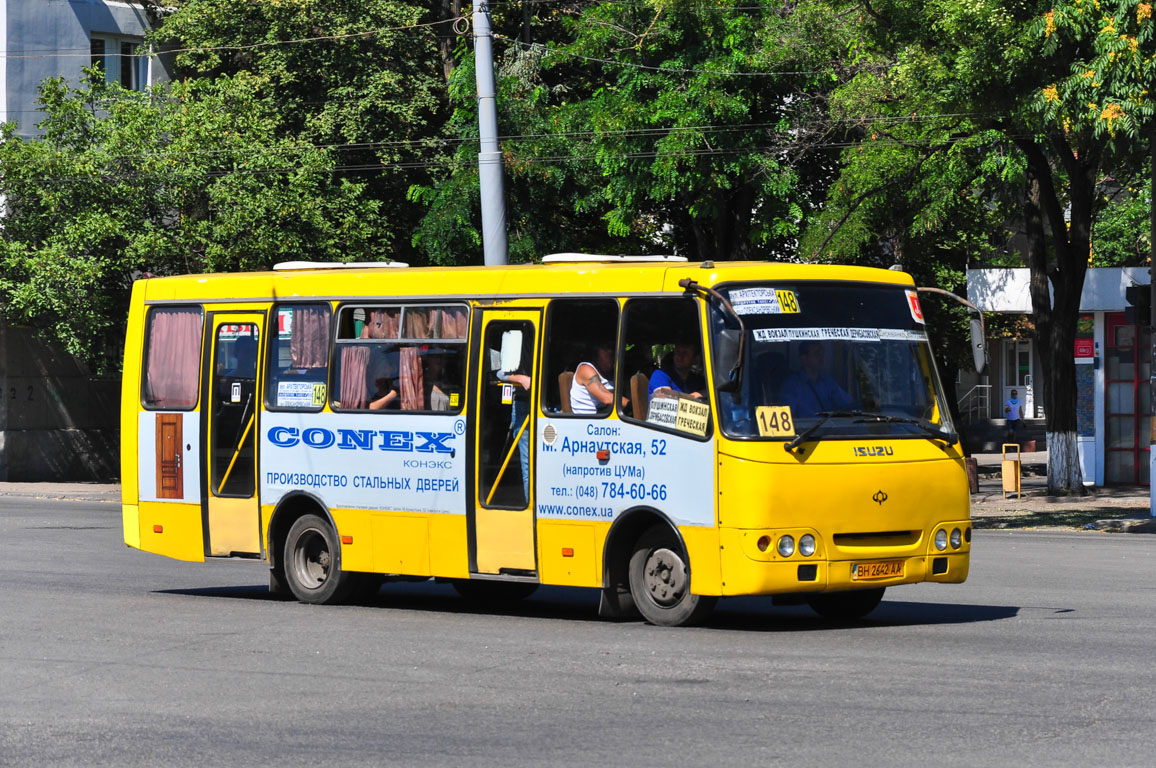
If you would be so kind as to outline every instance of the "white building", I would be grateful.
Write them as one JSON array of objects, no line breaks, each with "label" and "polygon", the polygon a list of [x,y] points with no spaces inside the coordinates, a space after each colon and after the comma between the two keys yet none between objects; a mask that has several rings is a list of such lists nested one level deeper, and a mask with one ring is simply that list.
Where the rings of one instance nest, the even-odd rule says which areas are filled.
[{"label": "white building", "polygon": [[[1149,436],[1151,337],[1147,323],[1127,323],[1125,287],[1150,284],[1148,268],[1089,268],[1080,300],[1081,317],[1073,355],[1077,364],[1077,431],[1084,479],[1088,485],[1149,484]],[[1034,339],[1020,338],[989,341],[991,366],[986,381],[964,382],[961,393],[990,386],[984,418],[996,418],[1012,387],[1018,388],[1022,399],[1027,400],[1026,418],[1043,418],[1039,373],[1039,358]],[[967,271],[967,297],[986,313],[1030,314],[1029,269],[984,269]]]},{"label": "white building", "polygon": [[111,0],[0,0],[0,37],[4,42],[4,54],[0,59],[0,122],[17,122],[19,135],[28,137],[37,135],[36,125],[44,118],[38,104],[40,83],[48,77],[64,76],[72,82],[79,82],[82,68],[100,63],[107,79],[119,82],[127,88],[142,90],[148,83],[168,79],[159,59],[147,56],[141,47],[145,33],[150,27],[149,18],[143,6]]}]

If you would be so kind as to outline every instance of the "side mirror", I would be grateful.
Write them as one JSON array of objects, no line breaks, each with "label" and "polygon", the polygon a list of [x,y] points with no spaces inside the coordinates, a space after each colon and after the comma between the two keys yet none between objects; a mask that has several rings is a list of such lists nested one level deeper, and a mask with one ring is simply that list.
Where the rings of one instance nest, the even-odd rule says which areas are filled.
[{"label": "side mirror", "polygon": [[987,362],[987,357],[985,341],[983,331],[983,325],[980,319],[973,317],[970,321],[970,327],[971,347],[973,355],[973,360],[977,374],[981,374],[985,371]]},{"label": "side mirror", "polygon": [[500,369],[509,372],[518,370],[521,364],[522,342],[523,332],[519,330],[509,330],[502,333],[501,341],[500,362]]},{"label": "side mirror", "polygon": [[737,329],[724,329],[715,334],[714,343],[714,360],[713,371],[715,387],[722,391],[728,391],[734,384],[731,378],[731,372],[738,360],[738,353],[741,335],[741,331]]}]

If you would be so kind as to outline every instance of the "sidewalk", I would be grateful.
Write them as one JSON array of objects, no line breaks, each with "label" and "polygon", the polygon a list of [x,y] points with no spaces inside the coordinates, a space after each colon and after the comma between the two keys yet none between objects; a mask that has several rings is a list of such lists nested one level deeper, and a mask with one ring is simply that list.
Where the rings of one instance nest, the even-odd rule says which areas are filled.
[{"label": "sidewalk", "polygon": [[1085,496],[1047,497],[1047,452],[1022,453],[1021,462],[1021,498],[1011,493],[1007,499],[1002,489],[1001,454],[975,454],[979,472],[979,492],[971,496],[971,511],[974,528],[1022,528],[1053,527],[1111,532],[1156,533],[1156,519],[1151,516],[1149,488],[1145,486],[1088,487]]},{"label": "sidewalk", "polygon": [[120,502],[120,485],[113,483],[36,483],[0,482],[0,497],[21,497],[54,500]]}]

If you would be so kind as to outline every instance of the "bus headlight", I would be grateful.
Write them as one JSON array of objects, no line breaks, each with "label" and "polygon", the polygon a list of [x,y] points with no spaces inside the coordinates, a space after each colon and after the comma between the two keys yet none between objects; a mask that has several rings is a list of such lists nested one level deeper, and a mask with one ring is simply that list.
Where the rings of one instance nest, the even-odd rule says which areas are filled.
[{"label": "bus headlight", "polygon": [[805,534],[799,538],[798,549],[800,554],[805,557],[809,557],[814,554],[816,548],[814,537],[810,534]]},{"label": "bus headlight", "polygon": [[945,529],[941,529],[936,532],[934,539],[934,543],[937,550],[942,551],[946,549],[948,544],[948,534]]},{"label": "bus headlight", "polygon": [[950,543],[953,549],[959,549],[962,544],[962,534],[959,528],[954,528],[950,535]]},{"label": "bus headlight", "polygon": [[793,537],[789,535],[785,535],[780,537],[777,544],[777,552],[783,557],[789,557],[795,552],[795,543]]}]

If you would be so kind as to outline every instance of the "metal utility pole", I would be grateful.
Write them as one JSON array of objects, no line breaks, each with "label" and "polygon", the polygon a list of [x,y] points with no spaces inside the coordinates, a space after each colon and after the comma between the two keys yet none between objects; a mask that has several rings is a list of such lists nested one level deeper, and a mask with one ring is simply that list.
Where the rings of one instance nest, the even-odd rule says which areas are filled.
[{"label": "metal utility pole", "polygon": [[[1149,319],[1150,328],[1156,331],[1156,119],[1151,125],[1150,140],[1150,253],[1149,264],[1150,286],[1150,315]],[[1156,468],[1156,370],[1150,364],[1150,439],[1149,454],[1150,516],[1156,516],[1156,483],[1153,482],[1152,469]],[[1150,362],[1156,359],[1156,332],[1150,334]]]},{"label": "metal utility pole", "polygon": [[479,136],[479,174],[484,261],[487,266],[507,264],[508,243],[504,197],[502,157],[498,142],[496,107],[496,91],[491,26],[488,6],[481,0],[473,0],[473,23],[475,46],[475,67],[478,98]]}]

